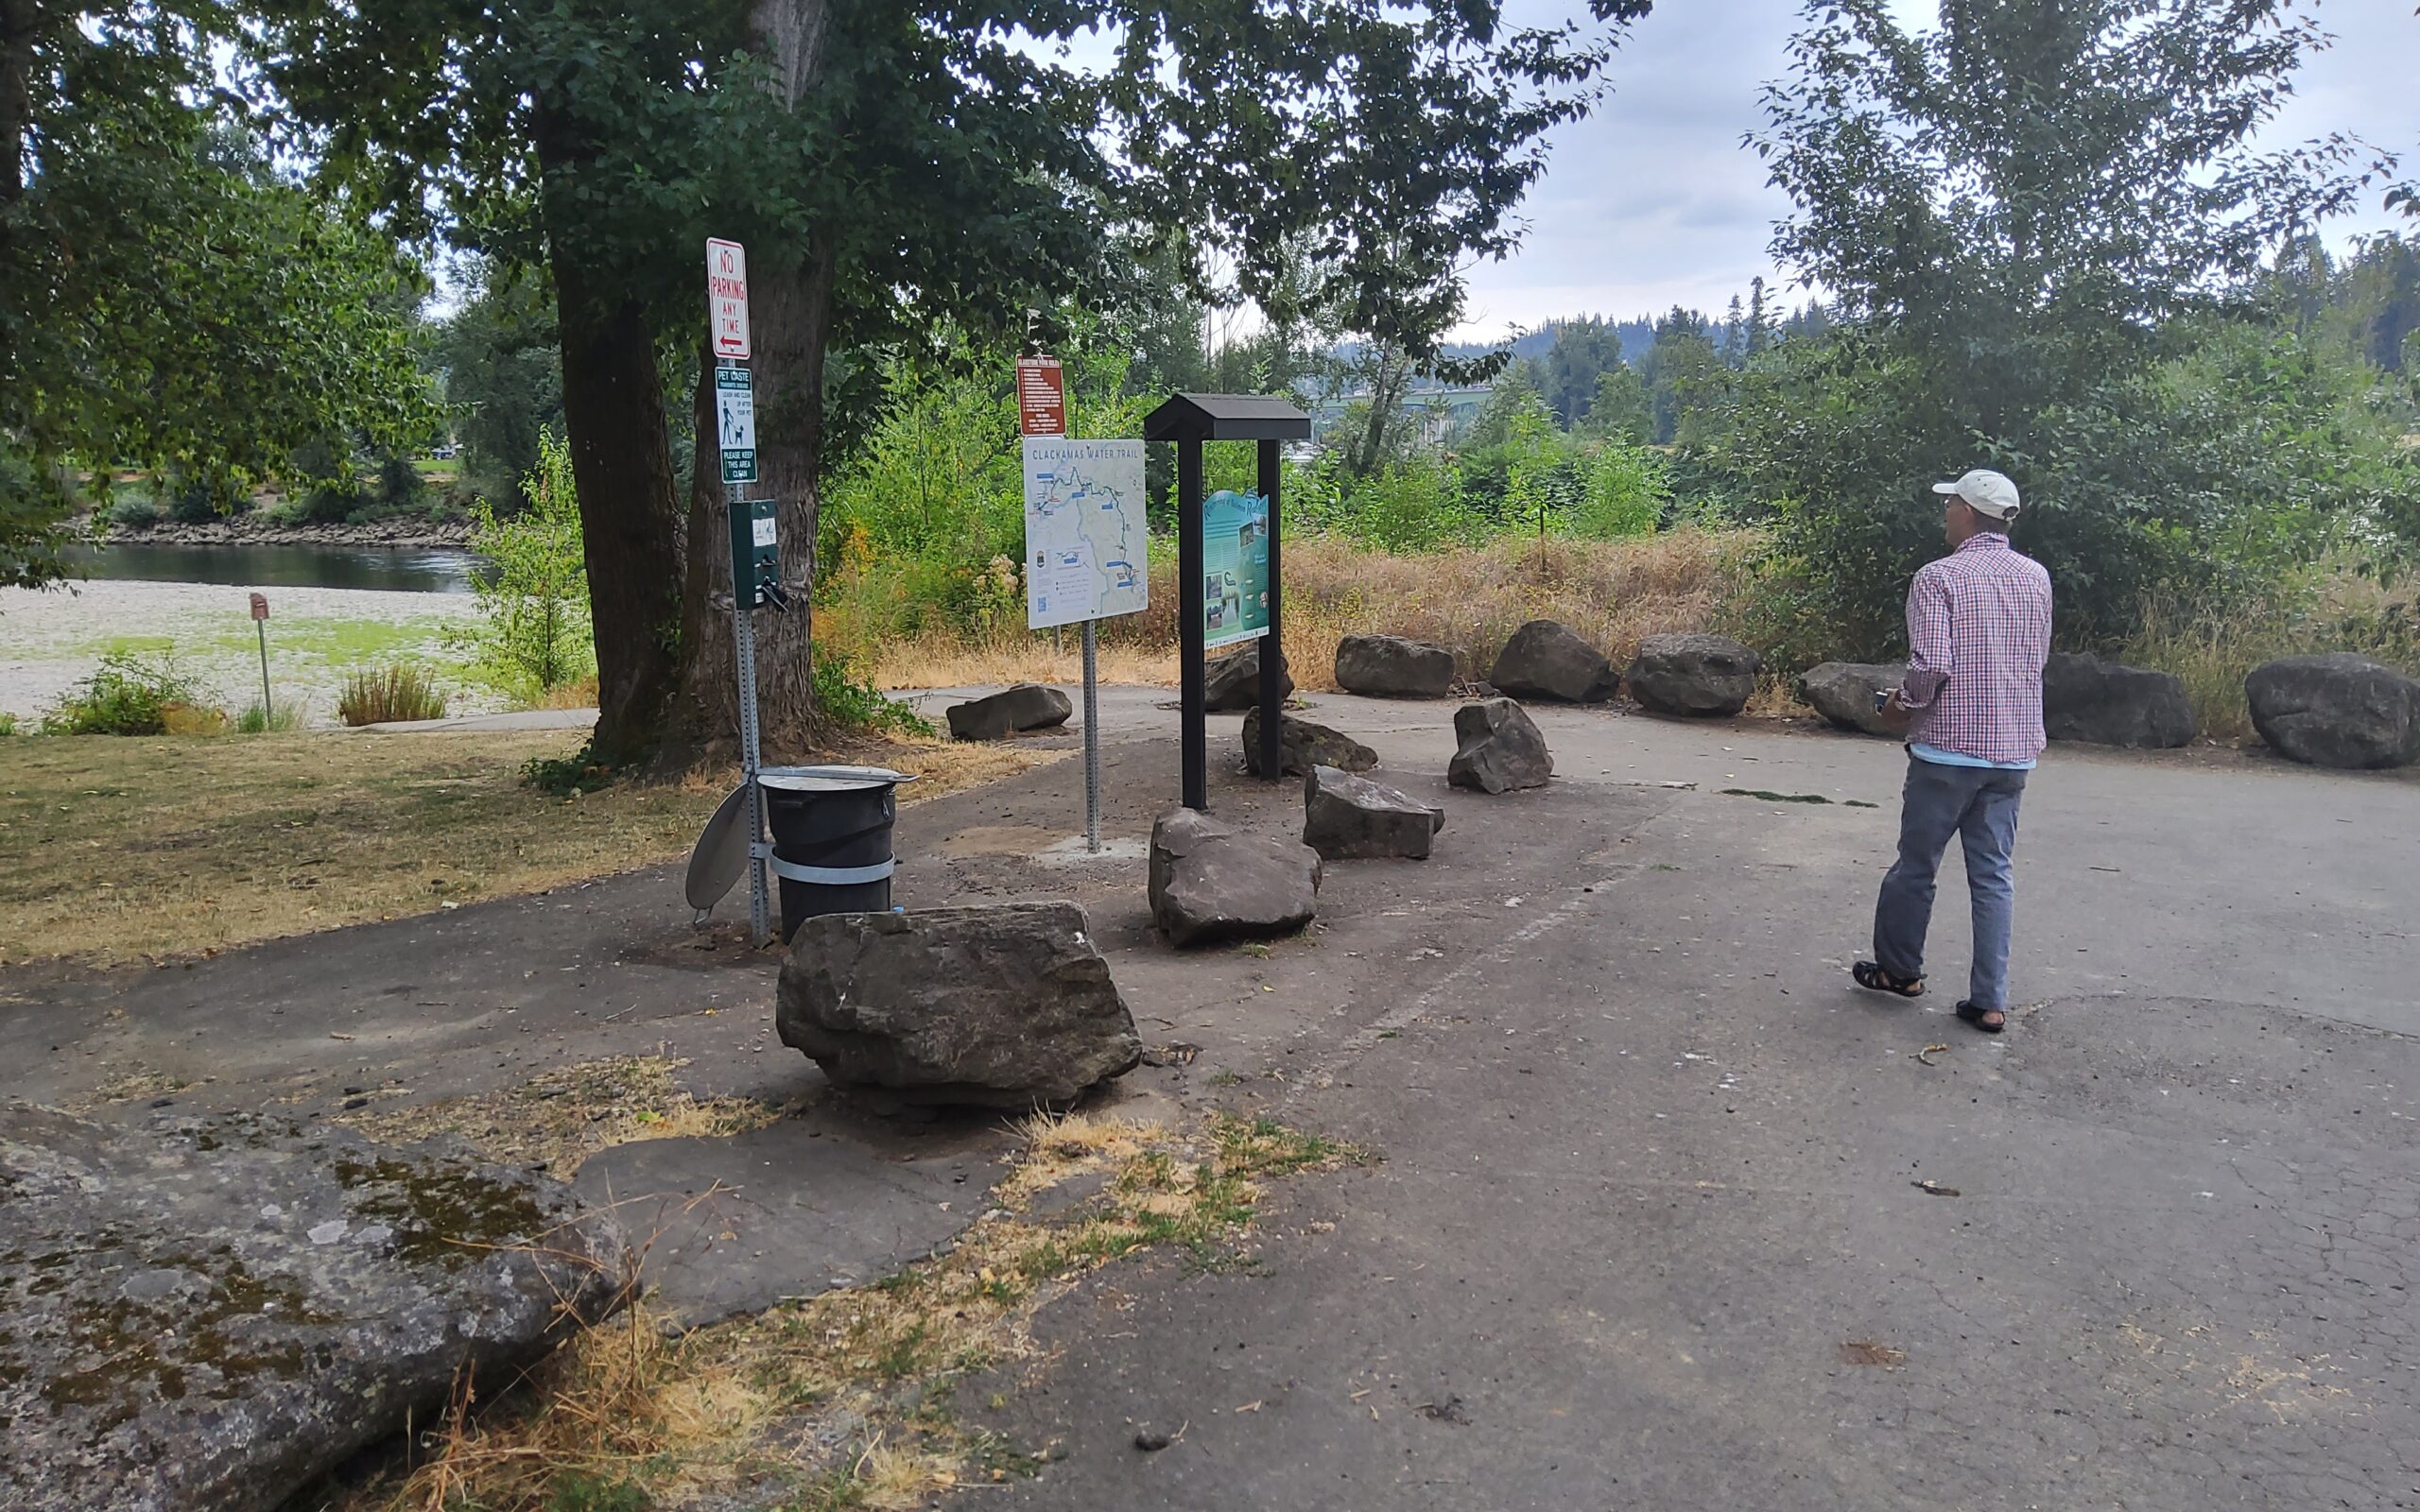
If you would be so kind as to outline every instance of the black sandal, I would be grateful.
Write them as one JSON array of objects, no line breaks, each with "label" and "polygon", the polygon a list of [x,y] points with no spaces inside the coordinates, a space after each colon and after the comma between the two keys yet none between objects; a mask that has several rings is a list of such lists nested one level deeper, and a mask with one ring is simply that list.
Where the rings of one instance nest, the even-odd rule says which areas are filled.
[{"label": "black sandal", "polygon": [[[2005,1026],[2006,1015],[2004,1010],[1979,1008],[1969,1001],[1962,1001],[1956,1007],[1957,1017],[1972,1025],[1981,1032],[1996,1035],[2001,1033]],[[2000,1022],[1993,1023],[1984,1022],[1987,1015],[1996,1013],[2000,1016]]]},{"label": "black sandal", "polygon": [[1926,989],[1923,977],[1898,978],[1872,961],[1858,961],[1852,967],[1852,976],[1859,987],[1909,999],[1920,997]]}]

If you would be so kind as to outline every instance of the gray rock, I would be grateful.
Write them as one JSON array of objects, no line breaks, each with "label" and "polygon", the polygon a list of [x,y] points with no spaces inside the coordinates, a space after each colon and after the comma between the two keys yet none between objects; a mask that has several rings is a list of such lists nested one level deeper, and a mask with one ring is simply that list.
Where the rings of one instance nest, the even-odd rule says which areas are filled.
[{"label": "gray rock", "polygon": [[910,1102],[1011,1108],[1063,1107],[1137,1063],[1141,1049],[1132,1020],[1078,904],[1064,901],[819,917],[803,923],[782,966],[775,1025],[783,1042],[810,1056],[835,1082],[882,1089]]},{"label": "gray rock", "polygon": [[1797,680],[1798,695],[1836,728],[1893,738],[1898,735],[1883,719],[1875,707],[1876,695],[1897,689],[1905,679],[1906,663],[1870,664],[1839,662],[1821,663],[1803,674]]},{"label": "gray rock", "polygon": [[1462,705],[1456,713],[1455,725],[1459,749],[1448,765],[1448,782],[1454,785],[1494,794],[1547,784],[1554,766],[1541,732],[1517,703],[1509,698],[1499,697]]},{"label": "gray rock", "polygon": [[2130,667],[2087,655],[2053,653],[2043,673],[2043,711],[2048,739],[2144,748],[2171,748],[2188,744],[2197,730],[2197,721],[2181,679],[2170,674]]},{"label": "gray rock", "polygon": [[1334,669],[1336,682],[1345,692],[1373,696],[1427,698],[1450,696],[1456,671],[1455,658],[1447,648],[1420,641],[1389,635],[1350,635],[1340,640]]},{"label": "gray rock", "polygon": [[82,1512],[264,1512],[375,1440],[440,1415],[458,1374],[493,1386],[508,1381],[576,1318],[600,1319],[624,1300],[634,1271],[621,1231],[557,1183],[435,1146],[377,1146],[345,1129],[252,1118],[166,1118],[134,1128],[20,1104],[0,1110],[0,1486],[9,1505]]},{"label": "gray rock", "polygon": [[[1349,772],[1368,771],[1378,765],[1378,756],[1372,748],[1333,729],[1281,713],[1281,774],[1306,775],[1317,765],[1334,766]],[[1260,761],[1260,713],[1256,708],[1248,713],[1243,723],[1242,738],[1245,770],[1252,775],[1262,775]]]},{"label": "gray rock", "polygon": [[1502,694],[1583,703],[1600,702],[1612,697],[1619,688],[1620,677],[1601,653],[1568,627],[1551,620],[1534,620],[1517,628],[1499,654],[1489,676],[1489,682]]},{"label": "gray rock", "polygon": [[[1259,697],[1261,641],[1253,641],[1238,650],[1208,663],[1205,686],[1205,709],[1214,712],[1236,712],[1256,707]],[[1282,697],[1290,696],[1295,687],[1288,669],[1284,666],[1281,654],[1279,684]]]},{"label": "gray rock", "polygon": [[1626,678],[1632,696],[1651,712],[1692,717],[1726,716],[1738,713],[1754,694],[1762,664],[1760,654],[1739,642],[1717,634],[1656,634],[1644,639]]},{"label": "gray rock", "polygon": [[1305,784],[1305,820],[1303,840],[1326,859],[1359,858],[1427,858],[1433,835],[1443,829],[1443,810],[1421,803],[1399,791],[1331,766],[1322,765],[1313,768]]},{"label": "gray rock", "polygon": [[2282,755],[2306,764],[2342,768],[2382,768],[2420,763],[2420,682],[2383,665],[2347,652],[2276,660],[2255,669],[2246,679],[2245,691],[2254,722],[2262,738]]},{"label": "gray rock", "polygon": [[1321,857],[1310,848],[1288,838],[1242,833],[1194,810],[1181,808],[1168,811],[1155,822],[1150,844],[1149,899],[1154,921],[1174,946],[1184,947],[1226,940],[1273,937],[1298,931],[1313,918],[1322,872]]},{"label": "gray rock", "polygon": [[1053,728],[1065,724],[1072,714],[1072,702],[1063,691],[1038,684],[1020,684],[994,695],[949,706],[945,713],[953,738],[962,741],[988,741],[1005,739],[1018,731]]}]

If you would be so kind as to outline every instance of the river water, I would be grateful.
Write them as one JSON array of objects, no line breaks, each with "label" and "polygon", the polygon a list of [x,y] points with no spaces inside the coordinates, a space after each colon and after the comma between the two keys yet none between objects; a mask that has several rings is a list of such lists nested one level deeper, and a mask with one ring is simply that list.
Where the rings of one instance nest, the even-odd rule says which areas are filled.
[{"label": "river water", "polygon": [[481,560],[474,553],[462,549],[283,544],[199,545],[113,543],[96,547],[78,545],[68,552],[73,571],[95,579],[188,583],[255,588],[326,588],[439,593],[470,593]]}]

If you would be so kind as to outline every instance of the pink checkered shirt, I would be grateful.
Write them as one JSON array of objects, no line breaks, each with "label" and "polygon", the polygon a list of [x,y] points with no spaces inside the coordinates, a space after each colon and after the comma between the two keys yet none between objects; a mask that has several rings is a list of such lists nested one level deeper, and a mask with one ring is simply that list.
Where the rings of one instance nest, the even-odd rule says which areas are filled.
[{"label": "pink checkered shirt", "polygon": [[1997,764],[2031,762],[2045,749],[2041,677],[2049,648],[2053,594],[2048,574],[2038,562],[2014,551],[2001,533],[1986,532],[1973,536],[1949,556],[1927,564],[1915,575],[1906,604],[1911,661],[1903,686],[1903,699],[1915,713],[1910,741]]}]

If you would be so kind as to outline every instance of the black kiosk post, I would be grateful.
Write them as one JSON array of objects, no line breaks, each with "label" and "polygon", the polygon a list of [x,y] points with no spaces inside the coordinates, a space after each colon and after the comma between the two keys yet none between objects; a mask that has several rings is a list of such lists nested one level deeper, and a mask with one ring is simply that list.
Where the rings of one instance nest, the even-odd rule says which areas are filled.
[{"label": "black kiosk post", "polygon": [[1270,781],[1279,777],[1282,764],[1282,599],[1279,443],[1311,437],[1311,419],[1288,401],[1275,396],[1175,394],[1145,418],[1145,440],[1175,443],[1178,449],[1178,490],[1183,804],[1197,811],[1207,810],[1205,696],[1209,596],[1205,591],[1203,442],[1215,440],[1252,440],[1257,443],[1257,490],[1266,505],[1266,618],[1259,666],[1260,770]]}]

